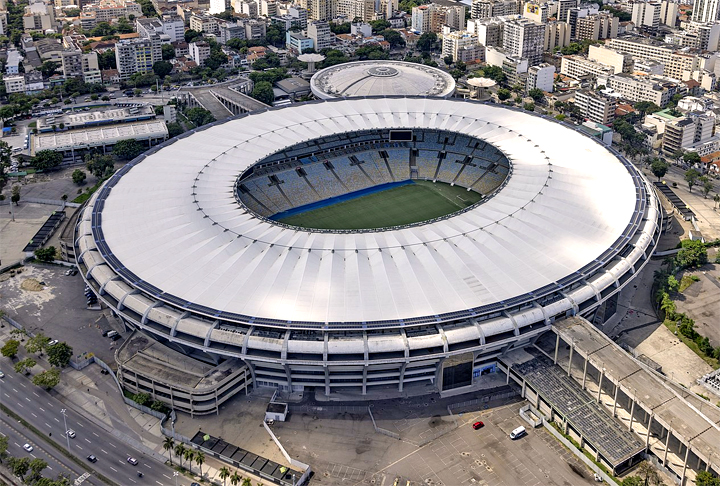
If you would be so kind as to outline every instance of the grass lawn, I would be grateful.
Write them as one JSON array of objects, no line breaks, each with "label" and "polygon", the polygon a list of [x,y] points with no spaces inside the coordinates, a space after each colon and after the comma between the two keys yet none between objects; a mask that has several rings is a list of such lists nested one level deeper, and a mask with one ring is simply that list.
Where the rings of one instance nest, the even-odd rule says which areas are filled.
[{"label": "grass lawn", "polygon": [[688,288],[695,282],[699,281],[699,277],[698,277],[694,275],[684,275],[681,280],[679,285],[678,292],[682,293],[683,292]]},{"label": "grass lawn", "polygon": [[321,229],[374,229],[414,223],[446,215],[472,205],[481,199],[481,195],[458,186],[451,186],[445,183],[424,181],[414,181],[414,184],[397,187],[351,200],[340,202],[331,206],[320,208],[285,218],[279,221],[286,224],[302,227]]},{"label": "grass lawn", "polygon": [[714,358],[708,356],[703,353],[695,342],[682,335],[681,333],[677,332],[677,326],[675,322],[665,318],[664,325],[693,351],[714,369],[720,368],[720,361]]}]

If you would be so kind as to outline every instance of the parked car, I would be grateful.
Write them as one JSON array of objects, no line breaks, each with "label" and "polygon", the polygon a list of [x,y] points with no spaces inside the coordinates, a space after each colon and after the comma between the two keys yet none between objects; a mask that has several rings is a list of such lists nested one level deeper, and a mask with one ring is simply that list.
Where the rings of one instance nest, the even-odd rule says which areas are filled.
[{"label": "parked car", "polygon": [[55,339],[54,339],[50,341],[49,341],[47,346],[53,346],[59,343],[59,340]]},{"label": "parked car", "polygon": [[512,440],[518,439],[526,434],[526,430],[525,427],[521,426],[512,431],[509,436]]},{"label": "parked car", "polygon": [[87,460],[92,463],[98,462],[96,456],[92,455],[87,456]]},{"label": "parked car", "polygon": [[117,334],[113,335],[110,339],[113,341],[116,341],[122,338],[119,334]]},{"label": "parked car", "polygon": [[484,427],[484,423],[482,421],[478,421],[474,423],[473,424],[472,426],[474,430],[477,430],[483,427]]},{"label": "parked car", "polygon": [[25,443],[22,448],[28,452],[32,452],[34,450],[33,446],[28,443]]}]

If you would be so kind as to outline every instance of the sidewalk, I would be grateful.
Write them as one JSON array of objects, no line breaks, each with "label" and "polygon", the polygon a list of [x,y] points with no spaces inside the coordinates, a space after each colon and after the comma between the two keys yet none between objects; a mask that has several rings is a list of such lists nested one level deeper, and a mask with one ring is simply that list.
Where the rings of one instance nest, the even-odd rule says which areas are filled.
[{"label": "sidewalk", "polygon": [[[162,462],[168,462],[168,453],[163,449],[162,444],[165,438],[160,431],[160,420],[125,404],[112,377],[100,374],[100,366],[93,364],[80,371],[69,367],[61,370],[61,381],[53,390],[60,400],[87,419],[95,423],[122,441]],[[218,485],[223,485],[223,481],[219,476],[220,467],[228,467],[232,472],[236,469],[230,465],[206,455],[206,462],[202,465],[203,479],[208,480]],[[33,370],[35,374],[51,368],[45,356],[31,355],[37,363]],[[6,324],[5,328],[0,328],[0,338],[4,341],[10,338],[10,332],[16,328]],[[239,468],[238,473],[251,479],[255,485],[269,484]],[[18,351],[18,360],[30,356],[22,345]],[[193,475],[197,474],[199,467],[193,463],[192,468]],[[175,465],[181,465],[174,453],[172,458]],[[183,461],[183,466],[188,469],[187,461]]]}]

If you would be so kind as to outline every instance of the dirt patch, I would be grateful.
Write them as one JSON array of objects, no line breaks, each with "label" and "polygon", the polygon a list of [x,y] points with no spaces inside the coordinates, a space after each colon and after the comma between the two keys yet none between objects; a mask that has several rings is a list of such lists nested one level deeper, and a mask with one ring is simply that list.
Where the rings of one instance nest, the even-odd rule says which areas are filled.
[{"label": "dirt patch", "polygon": [[440,415],[436,415],[431,418],[429,422],[429,426],[433,428],[437,427],[440,425],[444,424],[444,421]]},{"label": "dirt patch", "polygon": [[23,280],[20,287],[24,290],[29,291],[34,291],[38,292],[44,290],[45,286],[41,284],[38,280],[31,278]]},{"label": "dirt patch", "polygon": [[586,475],[584,471],[575,465],[570,463],[568,463],[568,465],[573,472],[577,475],[583,478],[586,478]]}]

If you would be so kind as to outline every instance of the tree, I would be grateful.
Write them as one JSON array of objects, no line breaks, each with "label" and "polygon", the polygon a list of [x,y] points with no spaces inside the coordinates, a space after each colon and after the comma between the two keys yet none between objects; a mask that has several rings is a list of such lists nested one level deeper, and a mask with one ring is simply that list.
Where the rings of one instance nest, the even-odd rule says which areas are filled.
[{"label": "tree", "polygon": [[152,68],[154,73],[158,76],[162,78],[168,75],[172,72],[173,66],[170,62],[162,60],[164,61],[158,61],[154,63]]},{"label": "tree", "polygon": [[646,486],[644,481],[641,477],[637,476],[629,476],[625,478],[624,478],[621,484],[621,486]]},{"label": "tree", "polygon": [[242,486],[252,486],[252,482],[250,478],[248,477],[244,477],[242,481]]},{"label": "tree", "polygon": [[127,140],[122,140],[116,143],[113,148],[113,152],[118,158],[126,160],[132,160],[146,150],[139,142],[134,139],[125,139]]},{"label": "tree", "polygon": [[707,255],[707,250],[702,241],[696,240],[683,240],[681,243],[681,248],[675,258],[676,264],[681,268],[689,268],[701,266],[708,262]]},{"label": "tree", "polygon": [[230,481],[232,486],[237,486],[243,479],[243,477],[238,474],[237,470],[236,469],[230,477]]},{"label": "tree", "polygon": [[540,101],[544,98],[545,94],[544,93],[541,89],[537,88],[532,89],[528,91],[528,96],[530,96],[536,103]]},{"label": "tree", "polygon": [[118,20],[117,27],[117,32],[121,34],[126,34],[135,32],[134,31],[134,29],[132,25],[128,22],[126,18],[123,17]]},{"label": "tree", "polygon": [[48,78],[54,75],[59,70],[60,64],[56,62],[52,61],[45,61],[39,69],[42,74],[44,78]]},{"label": "tree", "polygon": [[54,168],[60,165],[63,158],[62,153],[50,150],[43,150],[38,152],[31,160],[30,164],[37,170],[46,170]]},{"label": "tree", "polygon": [[0,178],[4,177],[5,169],[11,166],[12,148],[4,141],[0,141]]},{"label": "tree", "polygon": [[205,457],[203,452],[201,451],[197,451],[195,455],[195,463],[199,466],[200,474],[201,479],[202,477],[202,465],[204,462]]},{"label": "tree", "polygon": [[201,126],[215,121],[215,117],[213,116],[211,112],[203,108],[197,107],[189,109],[185,112],[185,116],[192,122],[197,126]]},{"label": "tree", "polygon": [[41,474],[44,469],[48,467],[48,464],[44,460],[39,458],[35,458],[30,461],[29,464],[30,475],[27,481],[29,484],[36,483],[41,478]]},{"label": "tree", "polygon": [[658,472],[653,465],[646,461],[643,461],[638,467],[638,472],[641,478],[645,478],[643,479],[645,486],[646,486],[650,483],[656,485],[662,482]]},{"label": "tree", "polygon": [[173,439],[167,436],[164,440],[163,445],[163,449],[167,451],[168,451],[171,464],[172,464],[172,455],[173,449],[175,444]]},{"label": "tree", "polygon": [[658,181],[666,174],[669,168],[668,164],[660,159],[655,159],[651,165],[651,170],[658,179]]},{"label": "tree", "polygon": [[72,174],[72,179],[74,184],[81,185],[85,182],[87,176],[85,172],[80,169],[75,169]]},{"label": "tree", "polygon": [[716,477],[711,473],[707,471],[700,471],[696,474],[695,485],[698,486],[720,486],[720,478]]},{"label": "tree", "polygon": [[509,90],[505,88],[499,88],[497,92],[498,99],[501,101],[504,101],[510,98],[511,94]]},{"label": "tree", "polygon": [[[88,154],[85,158],[86,166],[90,173],[99,178],[103,177],[105,174],[114,170],[114,161],[112,157],[108,155],[96,154]],[[76,172],[80,170],[77,168]]]},{"label": "tree", "polygon": [[164,61],[168,61],[174,58],[175,58],[175,51],[174,47],[170,44],[163,44],[162,47],[162,58]]},{"label": "tree", "polygon": [[63,368],[68,365],[73,354],[73,348],[63,341],[48,347],[47,350],[48,362],[52,365],[59,368]]},{"label": "tree", "polygon": [[20,186],[18,185],[14,185],[11,190],[11,202],[16,204],[14,205],[19,205],[20,197]]},{"label": "tree", "polygon": [[59,384],[60,380],[60,370],[57,368],[52,368],[35,375],[32,379],[32,381],[36,386],[43,387],[49,390],[53,388]]},{"label": "tree", "polygon": [[255,84],[251,96],[257,100],[268,105],[272,105],[274,98],[274,92],[272,86],[269,82],[262,81]]},{"label": "tree", "polygon": [[380,33],[384,38],[385,41],[389,42],[392,48],[400,47],[404,47],[406,43],[402,35],[397,31],[390,29],[385,29]]},{"label": "tree", "polygon": [[219,471],[219,475],[220,477],[223,481],[224,486],[226,486],[226,481],[227,479],[230,475],[230,470],[225,466],[223,466]]},{"label": "tree", "polygon": [[110,49],[106,51],[98,54],[98,59],[99,69],[103,70],[110,69],[116,69],[117,65],[116,64],[116,60],[115,53],[114,49]]},{"label": "tree", "polygon": [[188,448],[184,452],[183,457],[184,457],[187,462],[188,460],[190,472],[192,472],[192,462],[195,456],[195,454],[193,450]]},{"label": "tree", "polygon": [[26,457],[20,458],[13,458],[8,459],[8,465],[14,475],[23,479],[25,474],[28,472],[30,460]]},{"label": "tree", "polygon": [[671,291],[677,291],[679,287],[679,283],[675,276],[674,275],[670,275],[667,280],[668,288]]},{"label": "tree", "polygon": [[0,464],[3,463],[3,462],[7,455],[7,451],[9,444],[9,440],[8,436],[4,435],[0,435]]},{"label": "tree", "polygon": [[444,57],[443,58],[443,62],[448,66],[452,64],[453,62],[453,56],[449,55]]},{"label": "tree", "polygon": [[372,32],[374,33],[378,33],[391,27],[391,25],[389,21],[381,19],[377,20],[374,20],[369,22],[369,23],[372,28]]},{"label": "tree", "polygon": [[145,405],[149,403],[151,399],[150,395],[146,393],[138,393],[134,395],[133,395],[132,399],[137,403],[140,405]]},{"label": "tree", "polygon": [[267,26],[265,39],[268,44],[273,45],[277,47],[282,46],[285,42],[286,37],[284,28],[281,24],[277,23],[272,23]]},{"label": "tree", "polygon": [[34,336],[28,340],[25,346],[26,351],[30,353],[42,353],[45,349],[50,341],[50,338],[46,336],[42,333],[39,333]]},{"label": "tree", "polygon": [[176,445],[175,444],[174,452],[176,457],[180,459],[181,465],[182,467],[183,455],[185,451],[186,450],[184,445],[181,442]]},{"label": "tree", "polygon": [[201,33],[196,31],[192,29],[189,29],[185,31],[184,36],[185,41],[189,44],[190,43],[198,37],[201,37],[202,35]]},{"label": "tree", "polygon": [[11,358],[15,358],[20,345],[20,341],[13,339],[7,341],[0,351],[4,357]]},{"label": "tree", "polygon": [[433,47],[433,46],[437,40],[437,35],[433,32],[424,32],[420,37],[416,43],[416,47],[421,51],[425,52],[429,52]]},{"label": "tree", "polygon": [[38,363],[34,359],[30,358],[25,359],[18,362],[14,365],[14,369],[16,373],[20,373],[29,374],[30,370]]},{"label": "tree", "polygon": [[36,259],[41,262],[51,262],[55,259],[57,251],[53,245],[49,247],[36,249],[34,253]]},{"label": "tree", "polygon": [[635,109],[645,114],[651,114],[661,110],[661,108],[654,103],[649,101],[641,101],[633,105]]},{"label": "tree", "polygon": [[172,138],[184,133],[184,130],[180,124],[176,122],[169,122],[171,123],[167,123],[167,126],[169,137]]},{"label": "tree", "polygon": [[704,176],[699,179],[702,183],[702,191],[704,198],[707,198],[708,194],[712,191],[713,187],[713,183],[711,182],[707,176]]},{"label": "tree", "polygon": [[535,104],[533,103],[524,103],[523,108],[527,111],[534,111],[535,109]]},{"label": "tree", "polygon": [[688,184],[689,188],[689,191],[692,192],[692,187],[697,184],[697,181],[700,176],[700,173],[696,170],[691,168],[685,172],[685,179]]},{"label": "tree", "polygon": [[685,152],[682,157],[685,162],[686,163],[691,166],[696,164],[700,164],[701,162],[701,158],[697,152]]}]

